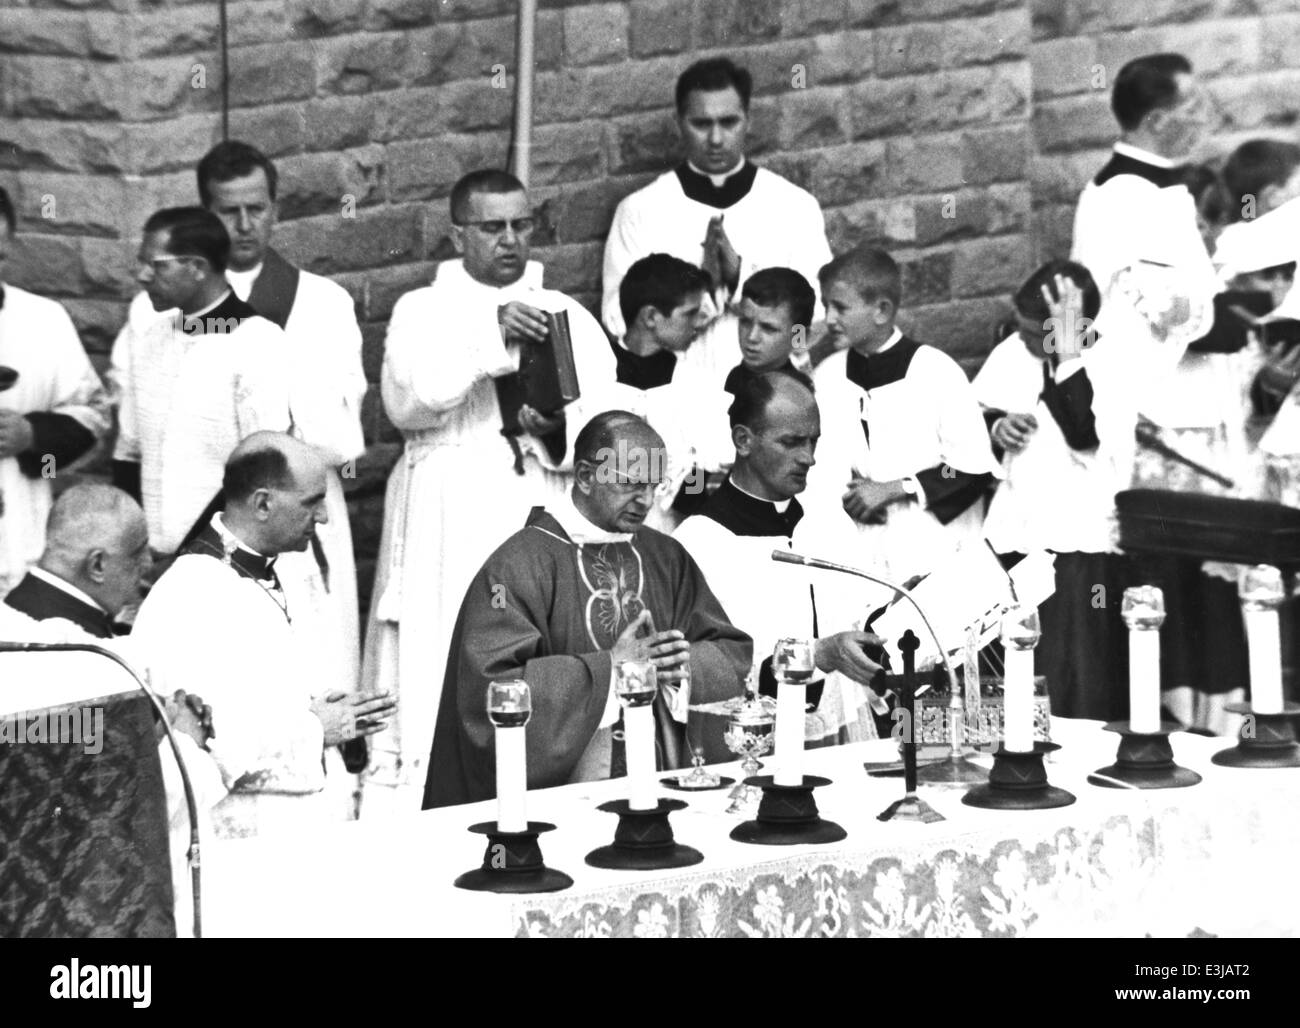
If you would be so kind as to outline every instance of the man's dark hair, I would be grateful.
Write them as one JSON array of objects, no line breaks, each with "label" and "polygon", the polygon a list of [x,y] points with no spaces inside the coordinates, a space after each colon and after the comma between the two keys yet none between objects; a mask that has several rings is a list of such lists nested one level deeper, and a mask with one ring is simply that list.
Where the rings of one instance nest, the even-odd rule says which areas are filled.
[{"label": "man's dark hair", "polygon": [[265,174],[271,201],[276,200],[278,179],[277,171],[273,164],[262,152],[251,145],[240,141],[229,140],[217,144],[202,158],[197,167],[197,183],[200,202],[205,208],[211,204],[211,186],[215,183],[223,183],[250,175],[260,168]]},{"label": "man's dark hair", "polygon": [[752,91],[752,77],[746,69],[723,57],[717,57],[699,60],[686,69],[677,80],[675,99],[678,115],[685,113],[689,95],[693,92],[715,92],[731,88],[737,92],[744,110],[748,113]]},{"label": "man's dark hair", "polygon": [[801,325],[806,329],[810,327],[815,313],[816,297],[813,288],[800,273],[784,266],[761,269],[746,280],[742,289],[742,298],[750,300],[759,307],[772,308],[783,305],[788,307],[793,325]]},{"label": "man's dark hair", "polygon": [[1234,220],[1240,220],[1242,206],[1250,196],[1257,201],[1264,188],[1284,184],[1300,165],[1300,145],[1272,139],[1258,139],[1249,141],[1236,148],[1224,163],[1221,174],[1228,198],[1227,214]]},{"label": "man's dark hair", "polygon": [[646,306],[651,306],[667,317],[694,293],[712,291],[711,277],[700,268],[676,257],[662,253],[653,253],[637,260],[630,266],[619,287],[619,303],[626,327],[631,327],[641,310]]},{"label": "man's dark hair", "polygon": [[1162,53],[1137,58],[1126,63],[1117,74],[1112,91],[1111,107],[1122,129],[1129,131],[1137,129],[1148,114],[1157,109],[1167,109],[1178,105],[1178,92],[1177,75],[1192,73],[1192,65],[1186,57],[1172,53]]},{"label": "man's dark hair", "polygon": [[231,244],[229,235],[222,221],[214,214],[202,207],[176,207],[159,210],[149,217],[144,226],[144,234],[166,231],[168,235],[168,252],[175,256],[197,257],[206,260],[215,273],[222,274],[226,270]]},{"label": "man's dark hair", "polygon": [[863,299],[872,302],[887,298],[897,310],[901,303],[901,273],[897,262],[883,249],[859,247],[849,251],[833,259],[819,271],[819,279],[824,297],[829,286],[836,283],[844,283],[853,287]]},{"label": "man's dark hair", "polygon": [[0,217],[6,226],[9,233],[12,234],[16,231],[16,212],[12,201],[7,191],[2,187],[0,187]]},{"label": "man's dark hair", "polygon": [[814,394],[814,384],[807,376],[797,370],[788,368],[775,370],[747,378],[742,382],[728,411],[729,421],[732,428],[742,424],[754,431],[759,431],[765,426],[767,410],[783,378],[795,381]]},{"label": "man's dark hair", "polygon": [[449,205],[452,222],[459,225],[464,224],[469,215],[469,201],[473,195],[482,193],[495,194],[504,194],[526,191],[523,183],[511,173],[495,169],[481,169],[468,173],[456,182],[450,194]]},{"label": "man's dark hair", "polygon": [[283,490],[292,488],[294,479],[287,456],[280,450],[273,447],[264,447],[233,456],[227,463],[224,470],[222,490],[227,502],[244,502],[260,489],[272,489]]},{"label": "man's dark hair", "polygon": [[1018,313],[1037,322],[1045,323],[1051,316],[1050,308],[1042,295],[1042,286],[1051,284],[1057,275],[1074,282],[1081,290],[1083,301],[1083,316],[1091,320],[1097,317],[1101,304],[1100,290],[1088,269],[1078,262],[1062,259],[1055,259],[1044,264],[1034,271],[1014,294],[1013,303]]}]

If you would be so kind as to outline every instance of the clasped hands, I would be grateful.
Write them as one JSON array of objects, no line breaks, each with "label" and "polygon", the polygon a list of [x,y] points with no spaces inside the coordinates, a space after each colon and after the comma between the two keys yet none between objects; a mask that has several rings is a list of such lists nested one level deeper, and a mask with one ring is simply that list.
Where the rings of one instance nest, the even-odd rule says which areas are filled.
[{"label": "clasped hands", "polygon": [[715,286],[724,285],[733,292],[738,284],[741,265],[740,257],[730,240],[723,225],[723,214],[719,213],[710,219],[703,245],[702,269],[710,275]]},{"label": "clasped hands", "polygon": [[887,508],[893,504],[909,500],[912,495],[902,486],[902,479],[878,482],[866,477],[856,476],[848,482],[846,491],[842,496],[842,507],[857,523],[875,525],[884,524],[887,516]]},{"label": "clasped hands", "polygon": [[396,699],[387,693],[373,694],[334,692],[313,701],[310,709],[320,721],[324,730],[324,746],[329,747],[360,737],[371,735],[386,729],[396,707]]},{"label": "clasped hands", "polygon": [[661,685],[689,681],[690,644],[680,630],[655,631],[651,611],[645,609],[629,623],[618,637],[611,651],[611,660],[615,667],[625,661],[650,661],[655,665],[657,681]]}]

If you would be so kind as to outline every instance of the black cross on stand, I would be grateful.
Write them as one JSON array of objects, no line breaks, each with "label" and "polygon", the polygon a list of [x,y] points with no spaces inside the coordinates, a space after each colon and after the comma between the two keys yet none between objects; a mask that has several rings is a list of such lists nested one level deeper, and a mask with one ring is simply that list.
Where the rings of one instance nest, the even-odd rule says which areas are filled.
[{"label": "black cross on stand", "polygon": [[909,628],[898,643],[903,659],[904,670],[901,700],[905,715],[905,730],[902,745],[905,787],[905,797],[891,804],[877,819],[885,822],[892,819],[930,823],[946,819],[917,795],[917,738],[921,727],[916,716],[915,703],[916,696],[915,653],[919,646],[919,639]]}]

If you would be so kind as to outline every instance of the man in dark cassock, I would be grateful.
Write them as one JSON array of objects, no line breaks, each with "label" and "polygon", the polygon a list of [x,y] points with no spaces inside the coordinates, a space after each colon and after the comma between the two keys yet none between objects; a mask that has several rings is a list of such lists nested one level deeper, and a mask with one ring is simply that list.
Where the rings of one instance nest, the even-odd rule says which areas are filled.
[{"label": "man in dark cassock", "polygon": [[545,508],[533,508],[526,525],[497,549],[474,579],[462,605],[451,646],[424,795],[425,809],[481,800],[494,796],[493,730],[484,707],[488,682],[521,677],[531,686],[533,711],[528,733],[528,783],[531,789],[617,776],[624,772],[619,708],[613,687],[614,668],[623,660],[652,659],[658,670],[659,693],[654,704],[659,767],[676,768],[685,764],[684,728],[688,703],[706,703],[738,695],[752,659],[752,640],[731,624],[694,561],[676,541],[643,525],[662,472],[664,442],[643,420],[625,411],[608,411],[593,418],[574,441],[575,482],[571,495]]}]

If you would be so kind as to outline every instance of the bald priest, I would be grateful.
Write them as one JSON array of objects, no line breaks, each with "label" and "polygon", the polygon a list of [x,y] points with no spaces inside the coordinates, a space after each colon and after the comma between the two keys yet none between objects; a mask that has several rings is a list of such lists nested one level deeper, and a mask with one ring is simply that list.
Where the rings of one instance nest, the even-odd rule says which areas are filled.
[{"label": "bald priest", "polygon": [[593,417],[574,442],[575,481],[570,495],[532,511],[525,526],[496,550],[473,580],[460,611],[451,646],[424,795],[424,808],[483,800],[495,795],[493,731],[485,709],[488,682],[521,677],[531,686],[533,712],[528,731],[528,784],[531,789],[612,777],[621,773],[620,712],[613,686],[614,669],[621,660],[654,660],[660,689],[654,705],[658,766],[672,769],[686,764],[683,731],[688,703],[705,703],[738,695],[752,659],[752,640],[731,624],[694,561],[677,541],[643,525],[664,467],[664,442],[643,420],[625,411],[608,411]]}]

